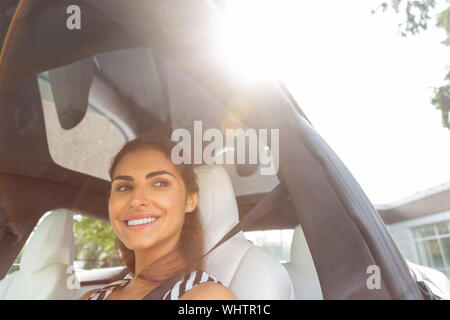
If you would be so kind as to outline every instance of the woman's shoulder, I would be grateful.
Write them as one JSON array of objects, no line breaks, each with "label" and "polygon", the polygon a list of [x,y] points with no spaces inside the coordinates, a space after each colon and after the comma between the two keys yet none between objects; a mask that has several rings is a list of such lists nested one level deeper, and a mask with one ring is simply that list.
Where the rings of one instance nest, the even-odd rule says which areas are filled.
[{"label": "woman's shoulder", "polygon": [[184,275],[165,295],[163,299],[167,300],[188,299],[230,299],[231,295],[235,298],[231,291],[226,287],[215,277],[203,270],[195,270]]},{"label": "woman's shoulder", "polygon": [[210,282],[200,284],[195,286],[180,297],[180,300],[236,300],[236,297],[231,290],[222,284],[218,283]]},{"label": "woman's shoulder", "polygon": [[77,299],[80,300],[88,300],[95,292],[99,290],[100,289],[93,289],[91,290],[86,292],[79,298]]},{"label": "woman's shoulder", "polygon": [[81,300],[103,300],[107,298],[114,290],[125,286],[131,279],[128,274],[125,278],[114,281],[110,283],[103,287],[94,289],[87,292],[79,299]]}]

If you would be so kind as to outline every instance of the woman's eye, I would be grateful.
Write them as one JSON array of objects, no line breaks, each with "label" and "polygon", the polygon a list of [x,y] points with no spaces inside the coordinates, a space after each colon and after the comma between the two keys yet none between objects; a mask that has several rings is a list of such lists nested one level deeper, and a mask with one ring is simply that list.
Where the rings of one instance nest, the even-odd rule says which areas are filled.
[{"label": "woman's eye", "polygon": [[116,190],[117,191],[126,191],[130,189],[128,188],[132,188],[128,185],[121,185],[117,187]]},{"label": "woman's eye", "polygon": [[154,183],[153,186],[158,187],[165,187],[169,185],[169,183],[165,181],[158,181]]}]

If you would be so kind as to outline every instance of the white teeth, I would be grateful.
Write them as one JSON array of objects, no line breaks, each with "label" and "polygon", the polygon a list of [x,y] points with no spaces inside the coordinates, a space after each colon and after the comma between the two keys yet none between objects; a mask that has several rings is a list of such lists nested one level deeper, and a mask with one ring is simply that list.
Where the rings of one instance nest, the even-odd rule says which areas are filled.
[{"label": "white teeth", "polygon": [[143,219],[140,219],[128,220],[127,224],[130,225],[139,225],[141,224],[150,223],[156,220],[156,218],[147,218]]}]

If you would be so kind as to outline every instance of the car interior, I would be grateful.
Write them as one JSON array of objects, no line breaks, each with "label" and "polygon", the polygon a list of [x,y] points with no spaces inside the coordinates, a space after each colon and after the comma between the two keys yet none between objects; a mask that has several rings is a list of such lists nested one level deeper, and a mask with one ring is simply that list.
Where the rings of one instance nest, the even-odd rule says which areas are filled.
[{"label": "car interior", "polygon": [[[67,208],[55,208],[39,225],[23,252],[19,270],[0,281],[1,298],[8,299],[21,298],[51,299],[58,298],[62,299],[78,297],[85,292],[106,284],[124,276],[124,268],[112,268],[105,270],[81,271],[78,275],[81,286],[79,290],[67,289],[66,283],[71,275],[65,271],[73,262],[73,213]],[[113,154],[100,154],[104,158],[97,159],[88,154],[91,150],[97,154],[98,139],[103,139],[104,144],[117,141],[124,143],[128,137],[122,133],[130,130],[130,124],[123,129],[120,125],[126,120],[116,121],[104,114],[106,108],[102,103],[101,93],[110,91],[105,83],[95,77],[87,101],[89,108],[85,117],[73,128],[65,130],[58,120],[57,103],[76,99],[73,91],[67,92],[60,77],[53,78],[54,71],[39,74],[38,82],[50,155],[54,161],[67,168],[104,179],[108,164],[107,155],[112,159]],[[305,257],[295,255],[295,261],[284,266],[262,249],[245,239],[241,232],[206,256],[206,270],[229,286],[239,299],[294,299],[297,291],[305,297],[312,297],[311,289],[301,285],[304,270],[295,271],[297,265],[310,264],[309,269],[315,270],[308,250],[301,250]],[[260,176],[257,165],[198,165],[195,170],[199,180],[200,192],[200,210],[205,230],[206,247],[210,248],[230,229],[239,222],[239,213],[247,211],[266,193],[279,183],[277,176]],[[209,96],[187,77],[182,77],[173,65],[165,61],[163,66],[167,71],[167,79],[170,84],[168,94],[174,107],[171,111],[172,127],[187,125],[199,114],[215,107],[214,112],[209,112],[215,117],[205,121],[211,128],[219,126],[221,109],[214,105]],[[95,58],[97,66],[105,71],[119,61],[132,63],[139,54],[151,61],[152,53],[150,49],[132,49],[127,51],[107,53]],[[284,207],[284,215],[273,212],[260,222],[264,228],[293,228],[298,224],[294,214]],[[152,77],[151,64],[136,65],[147,78],[141,87],[157,81]],[[295,240],[303,249],[308,248],[305,238],[301,236],[301,228],[297,225]],[[320,284],[315,274],[316,298],[321,298]],[[28,286],[41,287],[44,281],[47,290],[29,290]],[[291,281],[291,274],[295,274],[299,287],[295,288]],[[193,98],[191,103],[178,95],[187,93]],[[162,111],[157,108],[155,118],[164,118]],[[105,73],[117,72],[123,75],[125,70],[112,70]],[[79,149],[75,144],[77,139],[82,142]],[[131,77],[122,85],[130,86]],[[50,233],[52,229],[58,229],[60,234]],[[66,72],[60,68],[55,72],[59,74]],[[48,247],[49,241],[54,242],[55,247]],[[85,166],[87,158],[93,166]],[[39,255],[45,251],[49,257]],[[73,64],[67,68],[76,69]],[[66,96],[61,101],[56,98]],[[254,231],[260,228],[255,224]],[[85,59],[80,65],[86,65]],[[91,130],[94,125],[98,130]],[[76,155],[85,154],[84,158]],[[87,145],[89,150],[83,150]]]},{"label": "car interior", "polygon": [[[201,120],[203,129],[280,129],[278,169],[277,175],[260,175],[261,164],[200,164],[194,167],[200,184],[199,206],[208,248],[212,247],[256,205],[278,185],[283,186],[290,198],[237,234],[206,256],[206,270],[230,288],[239,299],[418,299],[422,297],[410,274],[405,261],[376,211],[350,172],[316,131],[296,102],[281,83],[274,81],[248,83],[234,76],[215,57],[203,41],[179,41],[164,34],[166,29],[149,25],[155,22],[136,10],[126,11],[114,6],[102,7],[102,1],[92,1],[92,6],[102,14],[89,16],[91,23],[104,23],[97,33],[77,37],[56,31],[50,33],[58,42],[58,47],[48,38],[33,40],[33,30],[41,30],[26,19],[19,20],[14,42],[6,44],[10,53],[4,60],[0,75],[0,254],[0,299],[76,299],[86,292],[122,278],[129,272],[122,267],[80,271],[74,276],[72,266],[74,257],[73,214],[108,222],[109,166],[112,158],[124,143],[145,132],[152,131],[169,136],[174,129],[184,128],[194,136],[194,121]],[[244,237],[243,231],[294,229],[290,260],[283,263]],[[382,271],[380,289],[372,290],[367,287],[367,266],[379,265]],[[38,16],[37,22],[50,19],[52,12],[31,4],[26,14]],[[182,24],[181,35],[190,30],[208,30],[207,26]],[[18,271],[8,273],[23,247],[23,252]],[[26,43],[41,40],[29,57]],[[271,150],[273,141],[266,141],[266,150]],[[224,147],[223,153],[235,151]],[[111,36],[105,38],[102,30]]]},{"label": "car interior", "polygon": [[[87,291],[101,287],[124,276],[124,267],[106,268],[101,276],[101,269],[80,271],[76,276],[81,288],[75,289],[67,285],[74,281],[72,272],[67,272],[73,264],[74,248],[72,213],[66,209],[58,209],[46,215],[33,234],[23,253],[19,270],[6,276],[0,283],[0,299],[71,299],[79,297]],[[297,298],[316,299],[321,298],[320,286],[304,236],[300,227],[297,227],[294,236],[295,246],[306,246],[301,252],[302,256],[296,254],[291,262],[283,266],[276,259],[259,247],[246,240],[241,232],[208,255],[205,260],[206,271],[218,278],[234,292],[239,299],[293,299]],[[206,247],[211,248],[226,231],[236,224],[239,218],[237,205],[229,176],[223,167],[216,165],[200,166],[196,168],[200,189],[199,206],[203,225],[205,229]],[[295,282],[291,281],[295,276]]]}]

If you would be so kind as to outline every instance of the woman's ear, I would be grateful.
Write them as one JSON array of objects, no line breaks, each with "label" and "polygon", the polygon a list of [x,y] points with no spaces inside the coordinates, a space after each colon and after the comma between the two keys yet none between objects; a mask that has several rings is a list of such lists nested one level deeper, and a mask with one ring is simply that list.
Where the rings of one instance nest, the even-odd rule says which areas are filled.
[{"label": "woman's ear", "polygon": [[196,193],[192,193],[187,196],[186,203],[185,212],[188,213],[194,211],[197,206],[198,202],[198,192],[194,192]]}]

